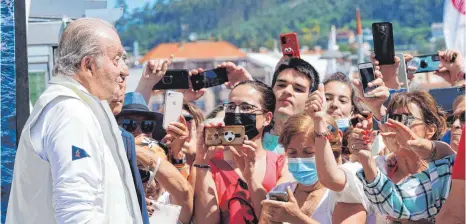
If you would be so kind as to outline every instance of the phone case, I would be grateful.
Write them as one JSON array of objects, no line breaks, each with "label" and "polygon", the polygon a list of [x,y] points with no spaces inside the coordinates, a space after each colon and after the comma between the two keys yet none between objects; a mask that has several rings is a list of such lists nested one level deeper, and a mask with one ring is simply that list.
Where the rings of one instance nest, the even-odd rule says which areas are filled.
[{"label": "phone case", "polygon": [[294,33],[289,33],[281,34],[280,37],[281,46],[283,55],[285,56],[294,57],[300,58],[300,49],[299,42],[297,34],[293,32]]},{"label": "phone case", "polygon": [[183,98],[183,94],[178,92],[171,91],[167,91],[165,94],[164,110],[163,123],[163,128],[166,130],[168,127],[169,123],[178,121],[179,117],[180,117],[182,112]]},{"label": "phone case", "polygon": [[400,65],[398,73],[398,78],[399,82],[403,83],[404,84],[400,87],[403,88],[408,88],[408,77],[406,63],[403,54],[396,54],[396,56],[400,58]]},{"label": "phone case", "polygon": [[280,201],[284,202],[288,202],[289,200],[288,193],[286,192],[281,192],[271,191],[273,192],[269,192],[268,196],[270,200]]},{"label": "phone case", "polygon": [[232,126],[230,126],[210,128],[206,128],[205,131],[205,144],[206,146],[210,146],[225,145],[225,146],[232,145],[242,145],[245,139],[245,131],[244,126],[236,125]]},{"label": "phone case", "polygon": [[167,70],[167,71],[161,80],[155,85],[154,84],[153,90],[158,90],[179,89],[189,89],[189,71],[187,70],[182,69],[178,69],[176,70]]},{"label": "phone case", "polygon": [[199,90],[203,88],[207,88],[224,84],[226,82],[228,82],[228,77],[227,73],[226,68],[217,68],[212,70],[208,70],[198,75],[192,75],[190,78],[192,87],[195,91]]},{"label": "phone case", "polygon": [[392,24],[388,22],[383,22],[381,23],[373,23],[372,26],[373,39],[375,56],[378,61],[380,65],[393,64],[395,63],[394,58],[395,51],[394,48],[393,31]]},{"label": "phone case", "polygon": [[426,55],[416,56],[409,62],[409,66],[412,66],[417,68],[415,72],[416,73],[421,73],[430,72],[438,70],[440,62],[440,58],[439,58],[438,54],[434,54],[430,55]]}]

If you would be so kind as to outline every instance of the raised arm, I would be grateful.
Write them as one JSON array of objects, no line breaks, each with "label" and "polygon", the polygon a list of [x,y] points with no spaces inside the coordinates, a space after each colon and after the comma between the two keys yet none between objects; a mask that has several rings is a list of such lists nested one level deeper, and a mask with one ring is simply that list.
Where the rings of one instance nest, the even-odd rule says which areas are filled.
[{"label": "raised arm", "polygon": [[[324,137],[316,137],[314,141],[316,151],[315,152],[317,172],[320,183],[326,187],[333,191],[341,191],[344,189],[346,182],[346,177],[344,171],[340,170],[334,156],[328,139]],[[312,117],[314,122],[314,133],[328,133],[329,131],[327,121],[325,120],[326,112],[326,102],[324,85],[320,84],[317,90],[312,93],[309,97],[306,104],[306,113]]]},{"label": "raised arm", "polygon": [[153,60],[148,61],[144,68],[143,73],[140,79],[137,87],[135,91],[141,93],[143,96],[147,104],[148,104],[152,94],[152,87],[156,84],[162,79],[171,63],[173,56],[170,56],[167,60],[163,61]]}]

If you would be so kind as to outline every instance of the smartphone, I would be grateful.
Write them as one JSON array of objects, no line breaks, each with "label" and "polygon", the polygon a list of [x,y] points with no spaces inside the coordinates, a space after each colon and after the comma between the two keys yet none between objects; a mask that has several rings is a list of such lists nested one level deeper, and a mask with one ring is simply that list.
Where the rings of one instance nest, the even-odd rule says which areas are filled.
[{"label": "smartphone", "polygon": [[465,88],[463,87],[452,87],[448,88],[444,88],[434,89],[429,90],[429,92],[433,97],[436,101],[437,105],[442,108],[448,113],[453,112],[452,105],[454,101],[457,97],[461,95],[465,95]]},{"label": "smartphone", "polygon": [[210,146],[225,145],[225,146],[232,145],[242,145],[245,139],[245,131],[244,126],[238,125],[233,125],[231,126],[230,126],[206,128],[204,133],[205,137],[205,144],[206,146]]},{"label": "smartphone", "polygon": [[216,69],[204,71],[203,73],[196,75],[192,75],[190,78],[192,87],[195,91],[199,90],[203,88],[207,88],[224,84],[226,82],[228,82],[228,77],[227,73],[226,68],[216,68]]},{"label": "smartphone", "polygon": [[178,121],[182,113],[183,99],[183,94],[178,92],[168,90],[165,94],[164,108],[163,125],[162,125],[165,130],[167,130],[169,123]]},{"label": "smartphone", "polygon": [[403,83],[404,84],[400,87],[402,88],[406,88],[409,92],[408,85],[408,76],[406,62],[403,54],[396,54],[396,56],[400,58],[400,65],[398,73],[398,78],[399,82]]},{"label": "smartphone", "polygon": [[179,89],[189,89],[189,71],[184,69],[177,69],[175,70],[168,70],[162,78],[158,83],[154,85],[153,90],[158,90]]},{"label": "smartphone", "polygon": [[416,56],[407,64],[410,66],[416,67],[417,68],[415,72],[416,73],[422,73],[435,71],[439,69],[440,59],[439,55],[437,54],[432,54],[430,55],[426,55]]},{"label": "smartphone", "polygon": [[364,97],[373,97],[373,95],[370,95],[366,93],[368,92],[376,88],[377,87],[368,87],[368,83],[369,83],[375,80],[374,69],[372,63],[368,62],[370,63],[364,63],[358,64],[358,67],[360,75],[360,79],[363,86]]},{"label": "smartphone", "polygon": [[287,192],[286,192],[273,191],[269,192],[268,196],[270,200],[280,201],[284,202],[288,202],[289,201],[289,197]]},{"label": "smartphone", "polygon": [[394,47],[393,32],[392,24],[389,22],[383,22],[379,23],[373,23],[372,26],[373,41],[374,45],[373,48],[375,53],[375,57],[379,62],[380,65],[393,64],[395,63],[394,59],[395,53]]},{"label": "smartphone", "polygon": [[298,37],[296,33],[292,32],[293,33],[285,33],[280,35],[280,40],[283,56],[294,57],[300,58],[300,50]]}]

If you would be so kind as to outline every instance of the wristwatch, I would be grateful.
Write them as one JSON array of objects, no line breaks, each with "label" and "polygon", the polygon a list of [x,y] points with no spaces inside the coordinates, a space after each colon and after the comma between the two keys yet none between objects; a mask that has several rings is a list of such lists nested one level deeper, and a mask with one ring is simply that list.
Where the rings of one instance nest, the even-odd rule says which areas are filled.
[{"label": "wristwatch", "polygon": [[185,164],[186,162],[186,155],[183,153],[182,152],[183,155],[181,159],[176,159],[172,157],[174,156],[171,156],[171,163],[174,165],[178,165]]}]

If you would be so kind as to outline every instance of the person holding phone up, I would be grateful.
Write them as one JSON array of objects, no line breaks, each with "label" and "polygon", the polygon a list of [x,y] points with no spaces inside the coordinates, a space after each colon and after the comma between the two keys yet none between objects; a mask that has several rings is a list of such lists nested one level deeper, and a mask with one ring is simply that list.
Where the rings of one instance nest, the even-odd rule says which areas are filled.
[{"label": "person holding phone up", "polygon": [[[244,81],[237,84],[232,90],[229,96],[229,103],[225,104],[225,117],[223,121],[205,125],[198,134],[198,145],[193,172],[195,176],[195,208],[194,222],[199,223],[257,223],[261,212],[261,201],[266,198],[266,193],[282,181],[291,179],[284,157],[274,153],[266,151],[262,146],[262,137],[267,128],[271,124],[275,107],[275,98],[271,88],[259,81]],[[224,126],[239,125],[244,126],[246,139],[242,145],[228,146],[205,146],[204,128],[220,127]]]}]

